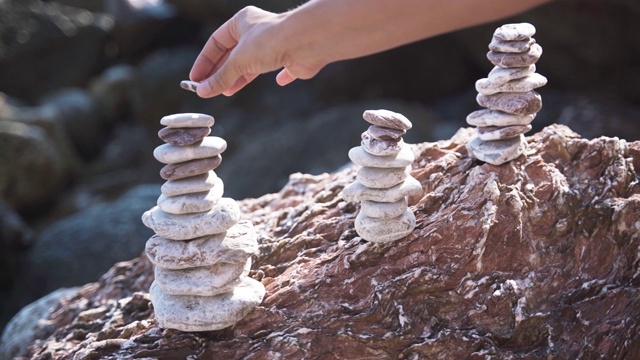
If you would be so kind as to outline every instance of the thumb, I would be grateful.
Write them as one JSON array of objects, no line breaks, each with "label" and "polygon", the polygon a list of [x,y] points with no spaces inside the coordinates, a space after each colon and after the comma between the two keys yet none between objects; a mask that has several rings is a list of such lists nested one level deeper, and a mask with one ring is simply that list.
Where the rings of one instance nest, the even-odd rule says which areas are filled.
[{"label": "thumb", "polygon": [[220,67],[221,68],[208,78],[200,83],[197,87],[197,96],[204,98],[209,98],[217,96],[227,91],[239,80],[242,75],[235,71],[229,66],[227,62]]}]

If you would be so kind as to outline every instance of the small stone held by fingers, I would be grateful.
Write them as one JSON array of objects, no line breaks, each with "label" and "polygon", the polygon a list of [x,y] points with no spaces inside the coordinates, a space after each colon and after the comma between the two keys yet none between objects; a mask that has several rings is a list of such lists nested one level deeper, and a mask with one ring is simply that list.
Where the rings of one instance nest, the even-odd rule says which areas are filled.
[{"label": "small stone held by fingers", "polygon": [[199,84],[200,83],[192,81],[186,80],[184,80],[180,82],[180,87],[186,90],[193,91],[191,92],[196,92]]}]

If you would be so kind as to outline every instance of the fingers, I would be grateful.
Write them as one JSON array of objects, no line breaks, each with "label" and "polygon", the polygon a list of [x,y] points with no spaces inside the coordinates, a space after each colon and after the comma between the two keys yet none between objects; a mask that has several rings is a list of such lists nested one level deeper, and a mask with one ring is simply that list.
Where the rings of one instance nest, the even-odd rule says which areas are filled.
[{"label": "fingers", "polygon": [[219,68],[228,56],[228,54],[237,44],[239,40],[234,37],[235,32],[233,28],[237,24],[234,17],[226,22],[212,34],[196,59],[192,68],[189,76],[191,80],[199,82],[203,80],[215,71],[214,69]]},{"label": "fingers", "polygon": [[297,79],[297,77],[290,73],[287,69],[288,68],[283,68],[276,76],[276,83],[281,86],[284,86],[289,84]]}]

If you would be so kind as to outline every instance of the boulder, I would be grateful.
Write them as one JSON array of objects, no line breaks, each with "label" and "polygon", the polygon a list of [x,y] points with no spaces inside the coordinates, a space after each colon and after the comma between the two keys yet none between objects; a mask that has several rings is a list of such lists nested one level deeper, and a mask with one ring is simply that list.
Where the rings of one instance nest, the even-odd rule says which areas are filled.
[{"label": "boulder", "polygon": [[640,278],[636,267],[640,259],[640,186],[635,168],[639,163],[640,143],[611,138],[584,139],[565,126],[553,125],[530,137],[527,155],[499,166],[476,162],[467,155],[465,144],[473,132],[460,130],[450,141],[412,145],[416,157],[411,174],[423,185],[423,195],[408,199],[417,220],[416,229],[407,237],[386,245],[363,241],[353,230],[358,204],[344,201],[338,194],[355,178],[357,171],[352,165],[337,173],[314,176],[295,173],[281,192],[238,202],[259,233],[260,252],[249,275],[264,284],[267,290],[263,303],[232,328],[214,332],[187,333],[159,328],[149,308],[148,290],[153,277],[149,262],[144,256],[115,266],[97,282],[83,286],[78,295],[62,301],[38,332],[26,355],[35,358],[182,358],[269,359],[374,358],[378,359],[479,358],[630,358],[640,352]]}]

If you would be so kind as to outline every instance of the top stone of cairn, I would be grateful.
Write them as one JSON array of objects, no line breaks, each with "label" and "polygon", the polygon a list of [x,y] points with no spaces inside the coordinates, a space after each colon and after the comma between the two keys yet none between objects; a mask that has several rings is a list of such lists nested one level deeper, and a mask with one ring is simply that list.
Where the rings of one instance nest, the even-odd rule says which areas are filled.
[{"label": "top stone of cairn", "polygon": [[494,34],[494,38],[504,41],[518,41],[527,40],[535,34],[536,30],[534,26],[528,23],[517,23],[515,24],[507,24],[500,27],[495,30]]},{"label": "top stone of cairn", "polygon": [[184,128],[205,127],[209,127],[213,126],[215,121],[213,117],[209,115],[196,113],[182,113],[165,116],[160,120],[160,124],[171,128]]},{"label": "top stone of cairn", "polygon": [[412,124],[404,115],[388,110],[381,109],[379,110],[366,110],[363,115],[364,120],[368,122],[373,125],[377,125],[382,127],[401,130],[408,130],[412,128]]}]

